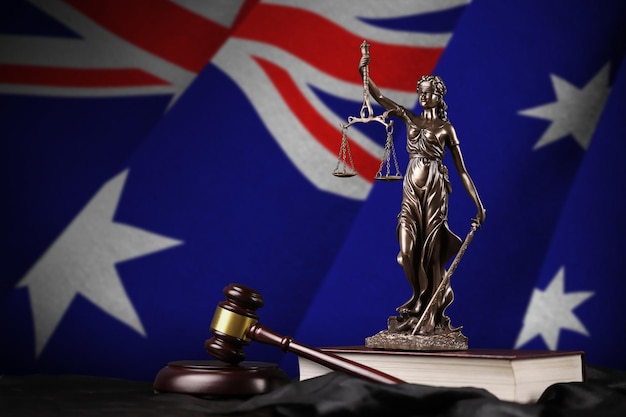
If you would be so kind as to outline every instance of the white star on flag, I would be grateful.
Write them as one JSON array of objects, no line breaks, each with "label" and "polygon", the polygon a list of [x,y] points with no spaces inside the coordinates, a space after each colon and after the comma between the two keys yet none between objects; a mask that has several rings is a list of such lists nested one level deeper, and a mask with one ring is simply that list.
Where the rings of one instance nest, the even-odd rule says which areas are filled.
[{"label": "white star on flag", "polygon": [[610,65],[606,64],[581,90],[555,74],[550,76],[556,96],[557,101],[521,111],[518,114],[549,120],[552,122],[533,149],[537,149],[561,139],[571,134],[576,141],[585,151],[588,147],[593,134],[610,92],[609,79]]},{"label": "white star on flag", "polygon": [[20,281],[18,287],[28,286],[34,322],[37,357],[42,352],[76,295],[80,294],[109,314],[124,323],[143,336],[147,334],[126,292],[115,267],[115,263],[135,258],[181,244],[182,242],[112,221],[128,173],[127,169],[109,181],[102,187]]},{"label": "white star on flag", "polygon": [[572,311],[595,293],[586,291],[565,293],[564,289],[565,279],[565,269],[563,265],[555,275],[545,290],[534,289],[531,299],[523,320],[523,326],[514,345],[516,349],[522,346],[539,334],[551,351],[557,349],[560,330],[567,329],[588,336],[589,334],[585,327]]}]

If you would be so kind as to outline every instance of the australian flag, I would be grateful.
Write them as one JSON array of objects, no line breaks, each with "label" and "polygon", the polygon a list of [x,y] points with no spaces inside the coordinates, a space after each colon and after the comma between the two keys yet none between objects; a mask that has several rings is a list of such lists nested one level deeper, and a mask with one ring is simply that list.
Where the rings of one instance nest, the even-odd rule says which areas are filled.
[{"label": "australian flag", "polygon": [[[356,344],[386,327],[386,319],[411,291],[396,260],[395,224],[401,198],[401,184],[373,182],[384,151],[386,132],[373,126],[350,127],[349,138],[358,176],[346,179],[333,176],[342,135],[339,124],[360,111],[364,86],[357,70],[364,38],[371,44],[370,75],[389,98],[417,111],[415,84],[422,74],[438,73],[448,85],[448,115],[458,134],[468,169],[487,208],[487,217],[451,280],[457,298],[449,310],[454,325],[462,325],[472,348],[584,349],[590,364],[626,369],[622,296],[626,289],[621,240],[626,224],[622,213],[626,198],[623,169],[626,68],[622,63],[626,49],[626,5],[612,1],[588,2],[464,0],[436,1],[333,1],[53,0],[8,1],[0,6],[0,131],[4,228],[0,282],[0,374],[73,373],[149,380],[170,360],[207,358],[203,343],[223,287],[235,281],[258,289],[266,299],[259,320],[270,328],[313,346]],[[463,237],[476,211],[448,160],[453,188],[449,223]],[[273,347],[253,345],[247,351],[248,359],[278,362],[291,374],[297,375],[296,359]],[[394,139],[401,169],[407,160],[401,123],[397,123]]]}]

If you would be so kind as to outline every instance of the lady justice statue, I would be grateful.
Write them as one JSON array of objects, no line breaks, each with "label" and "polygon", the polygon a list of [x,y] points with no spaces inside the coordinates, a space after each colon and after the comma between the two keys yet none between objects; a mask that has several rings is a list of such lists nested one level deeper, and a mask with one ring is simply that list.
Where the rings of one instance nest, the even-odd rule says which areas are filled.
[{"label": "lady justice statue", "polygon": [[[366,346],[379,348],[421,350],[467,350],[467,339],[458,328],[453,328],[444,310],[453,302],[453,294],[450,284],[450,276],[477,228],[484,222],[486,211],[465,165],[456,133],[447,116],[445,99],[446,87],[440,76],[426,74],[417,81],[417,94],[422,111],[418,115],[386,97],[369,77],[369,45],[365,42],[361,45],[362,56],[359,66],[359,71],[371,96],[386,110],[385,114],[399,118],[406,124],[407,136],[406,148],[409,156],[408,166],[403,179],[402,201],[397,226],[397,237],[399,244],[398,262],[403,269],[413,292],[411,298],[395,310],[401,315],[389,318],[388,329],[366,339]],[[447,221],[448,207],[448,196],[451,191],[447,168],[443,163],[445,151],[449,151],[464,188],[476,205],[477,213],[470,232],[464,242],[449,229]],[[447,272],[446,264],[456,255],[455,259]]]}]

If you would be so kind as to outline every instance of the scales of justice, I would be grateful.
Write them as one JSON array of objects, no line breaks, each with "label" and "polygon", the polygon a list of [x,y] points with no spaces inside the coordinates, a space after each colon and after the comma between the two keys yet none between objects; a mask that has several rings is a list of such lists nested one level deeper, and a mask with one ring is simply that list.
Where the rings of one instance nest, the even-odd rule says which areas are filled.
[{"label": "scales of justice", "polygon": [[[422,113],[417,115],[383,95],[369,76],[370,44],[364,40],[360,47],[362,56],[358,68],[363,80],[363,102],[359,117],[349,116],[346,123],[341,123],[342,137],[337,164],[332,174],[343,179],[357,175],[347,136],[348,128],[357,123],[377,122],[384,126],[387,134],[382,160],[374,179],[381,181],[403,180],[403,194],[397,229],[397,235],[400,248],[397,260],[413,290],[412,298],[396,309],[398,316],[389,317],[387,329],[365,339],[365,347],[395,350],[467,350],[468,340],[459,327],[453,327],[445,311],[453,299],[450,280],[475,233],[485,219],[485,210],[474,184],[465,166],[456,134],[447,117],[445,100],[446,86],[438,76],[430,75],[424,76],[418,81],[417,92]],[[477,216],[472,220],[470,230],[463,241],[450,230],[447,223],[448,197],[451,191],[447,168],[442,161],[446,151],[450,152],[465,189],[477,207]],[[393,120],[388,119],[393,115],[407,124],[407,149],[409,160],[405,177],[400,173],[393,141]],[[371,97],[386,110],[381,115],[375,116],[370,101]],[[396,171],[391,173],[391,161]],[[446,271],[445,267],[451,258],[451,263]]]}]

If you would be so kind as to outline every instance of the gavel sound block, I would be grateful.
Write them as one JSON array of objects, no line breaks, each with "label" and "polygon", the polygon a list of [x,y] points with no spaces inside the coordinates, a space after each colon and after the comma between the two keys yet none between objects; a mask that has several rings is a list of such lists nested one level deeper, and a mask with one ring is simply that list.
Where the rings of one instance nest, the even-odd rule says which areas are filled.
[{"label": "gavel sound block", "polygon": [[157,392],[175,392],[209,396],[220,395],[252,395],[267,392],[289,382],[287,375],[274,364],[262,362],[245,362],[244,346],[249,344],[251,340],[279,347],[286,352],[291,352],[334,370],[344,372],[370,381],[391,384],[405,382],[392,376],[360,364],[300,343],[287,336],[282,336],[259,323],[256,310],[264,305],[262,295],[251,288],[238,284],[232,284],[224,288],[226,299],[218,304],[211,326],[213,337],[205,341],[206,351],[220,361],[185,361],[171,362],[158,373],[153,386]]}]

